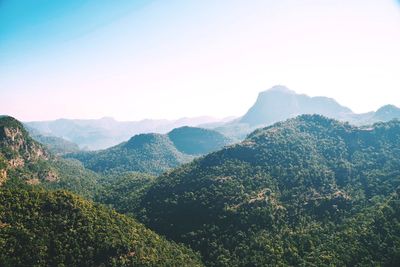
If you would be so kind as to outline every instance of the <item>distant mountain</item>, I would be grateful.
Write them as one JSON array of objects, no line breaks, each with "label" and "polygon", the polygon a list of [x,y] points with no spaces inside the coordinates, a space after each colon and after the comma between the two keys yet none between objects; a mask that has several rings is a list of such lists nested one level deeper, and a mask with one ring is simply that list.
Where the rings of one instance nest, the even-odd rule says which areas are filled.
[{"label": "distant mountain", "polygon": [[360,114],[353,113],[350,109],[337,103],[334,99],[320,96],[316,97],[312,97],[302,94],[298,94],[284,86],[275,86],[270,89],[259,93],[258,97],[254,105],[249,109],[247,113],[240,118],[212,128],[231,138],[242,140],[252,131],[260,127],[264,127],[274,123],[305,114],[317,114],[342,121],[346,121],[356,125],[364,125],[382,121],[389,121],[393,119],[400,118],[400,109],[392,105],[385,106],[375,112],[371,112]]},{"label": "distant mountain", "polygon": [[218,150],[223,147],[234,142],[220,133],[216,131],[202,128],[185,126],[183,127],[177,128],[168,133],[169,138],[180,152],[191,155],[201,155],[209,153]]},{"label": "distant mountain", "polygon": [[375,112],[372,119],[374,122],[383,121],[389,121],[393,119],[400,119],[400,108],[397,107],[393,105],[386,105],[382,107]]},{"label": "distant mountain", "polygon": [[259,94],[256,102],[240,120],[239,123],[246,123],[251,126],[264,125],[268,125],[294,117],[303,114],[318,114],[337,119],[341,119],[353,113],[350,109],[340,105],[333,99],[325,97],[311,97],[301,94],[297,94],[293,91],[283,86],[275,86],[270,89]]},{"label": "distant mountain", "polygon": [[86,168],[94,171],[103,173],[133,171],[154,174],[158,174],[188,162],[196,156],[202,155],[219,149],[233,142],[216,131],[193,127],[182,127],[173,130],[166,135],[160,134],[140,134],[134,136],[128,141],[107,149],[98,151],[80,152],[67,154],[65,158],[73,158],[82,162]]},{"label": "distant mountain", "polygon": [[161,176],[153,183],[144,195],[140,208],[143,212],[143,220],[149,227],[173,240],[184,243],[201,253],[206,266],[362,266],[366,265],[387,266],[396,266],[400,259],[400,225],[398,221],[400,217],[400,121],[393,121],[360,128],[318,115],[303,115],[253,132],[243,142],[207,155]]},{"label": "distant mountain", "polygon": [[113,118],[106,117],[98,120],[79,120],[61,119],[53,121],[47,121],[25,122],[27,126],[37,130],[41,135],[48,136],[54,136],[63,138],[79,145],[80,149],[95,150],[107,148],[128,140],[132,135],[143,133],[166,133],[177,127],[188,126],[196,126],[202,124],[213,123],[220,120],[210,117],[205,117],[183,118],[176,120],[155,120],[127,121],[123,122],[114,120]]}]

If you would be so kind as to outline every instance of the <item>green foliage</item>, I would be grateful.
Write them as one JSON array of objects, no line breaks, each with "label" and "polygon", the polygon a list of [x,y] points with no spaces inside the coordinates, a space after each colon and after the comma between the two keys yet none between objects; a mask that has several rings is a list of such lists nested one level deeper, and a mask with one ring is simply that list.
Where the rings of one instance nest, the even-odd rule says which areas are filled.
[{"label": "green foliage", "polygon": [[158,134],[142,134],[132,137],[129,141],[108,149],[92,152],[82,152],[69,154],[67,157],[78,159],[83,163],[85,167],[94,171],[103,173],[112,172],[123,172],[127,171],[144,172],[152,174],[158,174],[189,161],[193,158],[178,151],[174,146],[167,136]]},{"label": "green foliage", "polygon": [[140,173],[129,172],[127,173],[114,173],[106,176],[99,180],[102,189],[96,194],[95,201],[104,204],[108,205],[115,209],[119,212],[136,216],[133,212],[137,212],[141,209],[139,205],[142,196],[154,182],[156,178],[152,175]]},{"label": "green foliage", "polygon": [[0,187],[0,266],[202,266],[198,256],[188,249],[182,246],[165,240],[132,219],[85,200],[79,197],[64,191],[56,191],[52,192],[21,186],[13,186]]},{"label": "green foliage", "polygon": [[255,131],[243,142],[211,154],[159,177],[144,195],[141,204],[143,221],[154,230],[176,241],[188,244],[191,248],[200,251],[207,266],[330,266],[396,265],[399,261],[400,236],[399,231],[399,209],[396,190],[400,185],[400,122],[381,123],[368,128],[358,128],[316,115],[307,115]]},{"label": "green foliage", "polygon": [[216,131],[202,128],[192,127],[184,126],[186,127],[177,128],[168,133],[168,137],[174,144],[177,149],[183,153],[191,155],[203,155],[220,149],[229,144],[233,141]]},{"label": "green foliage", "polygon": [[64,189],[73,192],[90,199],[94,198],[95,194],[97,194],[101,187],[99,181],[101,177],[100,175],[90,170],[84,168],[81,162],[71,159],[66,159],[59,158],[49,161],[49,163],[55,172],[57,176],[57,181],[45,181],[41,184],[45,187],[51,189]]},{"label": "green foliage", "polygon": [[34,135],[33,138],[37,141],[46,146],[46,147],[52,154],[57,155],[61,155],[69,153],[78,152],[79,148],[77,144],[71,142],[59,137],[52,136]]}]

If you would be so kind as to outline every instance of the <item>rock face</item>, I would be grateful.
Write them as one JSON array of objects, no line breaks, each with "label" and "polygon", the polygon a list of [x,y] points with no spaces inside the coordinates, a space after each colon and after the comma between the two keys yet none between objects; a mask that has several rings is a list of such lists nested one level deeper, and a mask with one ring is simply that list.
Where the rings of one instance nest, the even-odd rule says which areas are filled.
[{"label": "rock face", "polygon": [[[43,146],[32,139],[19,121],[11,117],[4,116],[0,118],[0,185],[8,178],[9,171],[14,170],[21,170],[32,164],[41,160],[49,160],[49,153],[42,147]],[[54,179],[54,173],[50,176]],[[34,179],[38,177],[32,177],[29,179]],[[45,174],[41,174],[46,176]]]}]

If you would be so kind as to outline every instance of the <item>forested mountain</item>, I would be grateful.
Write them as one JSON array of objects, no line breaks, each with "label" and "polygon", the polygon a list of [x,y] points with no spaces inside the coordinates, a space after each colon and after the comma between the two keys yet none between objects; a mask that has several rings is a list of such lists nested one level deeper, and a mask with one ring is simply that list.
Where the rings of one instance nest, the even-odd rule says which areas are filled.
[{"label": "forested mountain", "polygon": [[34,135],[32,138],[42,144],[52,153],[56,155],[61,155],[69,153],[71,153],[79,151],[79,146],[76,144],[59,137],[52,136]]},{"label": "forested mountain", "polygon": [[130,218],[87,201],[77,196],[64,191],[48,191],[27,187],[21,186],[7,186],[0,188],[0,266],[125,266],[202,266],[198,256],[184,246],[169,242]]},{"label": "forested mountain", "polygon": [[79,161],[60,158],[55,156],[47,150],[45,146],[32,139],[21,123],[12,117],[4,116],[0,118],[0,185],[10,178],[17,178],[29,184],[36,185],[40,184],[45,187],[54,189],[58,188],[67,189],[80,194],[86,197],[93,197],[97,190],[97,185],[98,175],[92,171],[85,169]]},{"label": "forested mountain", "polygon": [[133,137],[128,141],[111,148],[103,150],[91,152],[80,152],[67,155],[69,157],[77,159],[83,163],[85,167],[94,171],[103,173],[110,172],[120,172],[129,171],[144,172],[156,174],[160,173],[168,169],[175,167],[191,160],[193,157],[182,153],[178,151],[166,135],[156,134],[141,134]]},{"label": "forested mountain", "polygon": [[45,121],[25,122],[26,125],[36,130],[42,135],[60,137],[79,145],[80,149],[96,150],[107,148],[128,140],[133,135],[144,133],[166,133],[177,127],[186,126],[195,126],[206,123],[211,123],[219,120],[209,117],[182,118],[177,120],[152,120],[148,119],[139,121],[118,121],[112,118],[105,117],[97,120],[83,120],[61,119],[50,121]]},{"label": "forested mountain", "polygon": [[202,155],[218,150],[227,145],[232,143],[233,141],[220,133],[216,131],[202,128],[185,126],[183,127],[174,129],[170,132],[168,134],[169,139],[171,140],[177,149],[183,153],[191,155]]},{"label": "forested mountain", "polygon": [[42,145],[32,139],[21,123],[13,118],[8,116],[2,116],[0,119],[0,184],[7,180],[9,176],[18,173],[22,178],[27,180],[32,183],[39,178],[44,179],[51,179],[51,173],[47,172],[37,172],[37,177],[33,177],[29,175],[29,170],[34,170],[36,164],[48,159],[49,155]]},{"label": "forested mountain", "polygon": [[[147,173],[159,173],[163,171],[160,167],[170,168],[194,157],[177,150],[177,146],[188,153],[203,152],[224,139],[210,131],[194,128],[180,128],[167,135],[145,134],[134,136],[127,142],[106,150],[76,154],[84,162],[100,173],[87,170],[78,160],[58,158],[29,136],[22,124],[10,117],[0,117],[0,169],[2,185],[0,191],[0,266],[39,265],[98,266],[200,266],[202,261],[208,266],[396,266],[400,260],[400,120],[359,127],[317,115],[303,115],[253,132],[243,142],[225,147],[157,177],[148,174],[127,172],[132,167]],[[122,215],[65,191],[47,191],[56,189],[68,190],[113,208],[128,215]],[[187,248],[167,241],[156,234],[186,245],[201,253],[201,259]],[[190,147],[193,140],[200,144],[202,140],[209,140],[210,144]],[[132,218],[136,218],[158,234],[148,230]]]},{"label": "forested mountain", "polygon": [[140,202],[142,197],[156,180],[156,177],[148,174],[131,172],[126,172],[122,173],[114,173],[100,177],[99,183],[101,186],[94,198],[94,201],[107,205],[124,214],[128,214],[136,217],[140,210]]},{"label": "forested mountain", "polygon": [[196,156],[202,155],[212,151],[215,151],[231,143],[232,140],[213,130],[191,127],[182,127],[173,130],[166,135],[158,134],[141,134],[134,136],[128,141],[120,144],[114,147],[103,150],[90,152],[79,152],[66,155],[67,158],[73,158],[82,162],[85,167],[94,171],[103,173],[133,171],[154,174],[159,174],[167,170],[178,166],[191,160]]},{"label": "forested mountain", "polygon": [[378,123],[371,127],[360,128],[317,115],[304,115],[254,132],[243,142],[223,149],[196,160],[159,177],[141,200],[142,220],[154,230],[178,242],[182,242],[201,252],[203,259],[207,266],[361,266],[396,266],[400,261],[399,187],[400,183],[400,121]]},{"label": "forested mountain", "polygon": [[382,107],[375,112],[372,117],[369,121],[375,122],[382,121],[388,121],[396,118],[400,119],[400,108],[397,107],[393,105],[386,105]]},{"label": "forested mountain", "polygon": [[[118,200],[124,203],[121,195],[116,195],[122,184],[129,185],[136,195],[127,194],[131,203],[135,198],[140,196],[154,178],[147,175],[140,181],[130,174],[121,175],[117,177],[102,177],[95,173],[84,168],[80,162],[58,158],[51,154],[40,144],[31,138],[21,123],[11,117],[0,117],[0,171],[1,175],[0,194],[0,266],[150,266],[202,266],[199,256],[187,248],[164,239],[131,218],[88,201],[66,191],[52,191],[48,189],[68,189],[89,198],[96,199],[106,204],[109,199],[118,204]],[[111,192],[103,190],[116,190]]]}]

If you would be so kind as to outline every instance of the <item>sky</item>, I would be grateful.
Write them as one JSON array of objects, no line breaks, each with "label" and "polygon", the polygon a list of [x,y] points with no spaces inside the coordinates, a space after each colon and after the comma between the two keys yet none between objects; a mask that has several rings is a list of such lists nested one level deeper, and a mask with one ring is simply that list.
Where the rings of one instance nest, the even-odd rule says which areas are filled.
[{"label": "sky", "polygon": [[109,116],[119,120],[162,119],[172,119],[207,115],[217,117],[242,116],[256,100],[258,93],[278,84],[285,85],[294,91],[312,96],[329,96],[356,112],[368,112],[386,104],[400,105],[400,0],[212,0],[137,0],[0,0],[0,114],[7,114],[24,121],[64,118],[98,118]]}]

